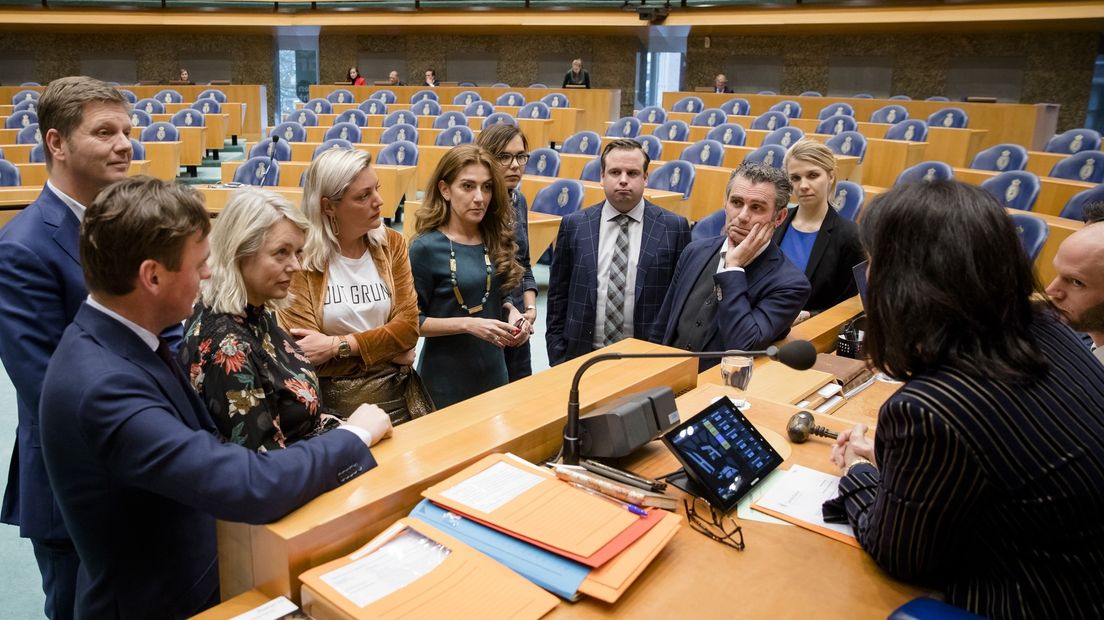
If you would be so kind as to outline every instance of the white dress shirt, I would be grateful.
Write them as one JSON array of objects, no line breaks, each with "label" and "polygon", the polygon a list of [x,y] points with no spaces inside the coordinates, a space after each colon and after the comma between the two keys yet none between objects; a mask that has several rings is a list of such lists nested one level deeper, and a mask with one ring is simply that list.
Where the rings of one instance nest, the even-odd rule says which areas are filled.
[{"label": "white dress shirt", "polygon": [[[63,192],[48,179],[46,185],[52,191],[67,205],[77,218],[79,222],[83,222],[83,218],[86,207],[74,199]],[[97,306],[98,310],[103,306]],[[110,315],[114,317],[117,315]]]},{"label": "white dress shirt", "polygon": [[[593,346],[597,349],[604,346],[605,316],[610,267],[612,262],[612,256],[620,230],[620,225],[613,219],[622,214],[607,201],[603,202],[600,224],[597,263],[597,300]],[[624,293],[624,315],[623,332],[627,338],[633,336],[633,321],[635,302],[635,283],[642,240],[643,226],[644,202],[642,197],[640,202],[626,214],[630,219],[627,230],[629,239],[628,260],[626,270],[626,289]]]},{"label": "white dress shirt", "polygon": [[[720,250],[719,258],[720,262],[718,270],[718,273],[729,271],[744,271],[744,267],[728,267],[726,264],[726,256],[730,248],[732,248],[730,239],[726,236]],[[749,264],[759,257],[765,250],[768,245],[764,245],[752,258],[748,263]]]}]

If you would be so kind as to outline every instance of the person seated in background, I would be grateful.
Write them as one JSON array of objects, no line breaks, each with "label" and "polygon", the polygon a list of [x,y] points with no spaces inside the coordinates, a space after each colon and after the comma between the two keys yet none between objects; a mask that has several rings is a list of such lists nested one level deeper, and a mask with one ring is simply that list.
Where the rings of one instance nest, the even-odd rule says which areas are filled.
[{"label": "person seated in background", "polygon": [[360,74],[357,67],[352,67],[348,69],[347,80],[352,86],[364,86],[366,82],[365,78]]},{"label": "person seated in background", "polygon": [[1104,221],[1104,201],[1092,201],[1086,203],[1082,209],[1082,219],[1086,224],[1100,222]]},{"label": "person seated in background", "polygon": [[[80,259],[89,293],[57,347],[46,372],[40,415],[43,456],[61,513],[81,560],[76,599],[77,618],[174,618],[191,616],[219,602],[219,582],[215,519],[253,523],[271,522],[376,465],[369,447],[392,433],[386,414],[368,407],[334,430],[263,454],[221,440],[213,421],[159,332],[189,317],[201,283],[207,276],[209,216],[200,193],[186,186],[141,176],[118,181],[101,192],[85,213],[80,234]],[[224,351],[227,364],[236,351]]]},{"label": "person seated in background", "polygon": [[404,86],[407,84],[399,79],[399,74],[396,70],[392,70],[389,74],[388,81],[390,85],[399,86]]},{"label": "person seated in background", "polygon": [[178,81],[185,84],[193,84],[190,78],[189,72],[186,68],[181,68],[179,72]]},{"label": "person seated in background", "polygon": [[303,252],[303,269],[291,277],[292,302],[279,309],[281,325],[290,330],[320,374],[322,401],[344,418],[365,402],[381,406],[396,425],[432,412],[433,407],[413,366],[418,336],[418,308],[405,236],[382,223],[378,176],[371,165],[371,153],[355,149],[330,149],[315,159],[305,174],[302,208],[310,224]]},{"label": "person seated in background", "polygon": [[835,194],[837,162],[831,150],[822,143],[807,139],[802,139],[789,148],[783,164],[797,199],[798,208],[788,210],[785,220],[774,232],[773,239],[787,259],[806,275],[812,288],[808,301],[795,322],[798,323],[855,295],[857,291],[853,268],[865,259],[859,239],[856,224],[839,215],[829,200]]},{"label": "person seated in background", "polygon": [[425,71],[424,80],[424,85],[428,87],[434,88],[440,85],[440,83],[437,77],[434,69],[430,68]]},{"label": "person seated in background", "polygon": [[[726,187],[724,227],[720,236],[692,241],[681,254],[666,296],[655,322],[652,341],[691,351],[762,350],[784,336],[808,300],[811,288],[806,276],[790,262],[772,240],[775,230],[786,219],[786,206],[793,189],[783,170],[757,163],[745,163],[734,171]],[[701,371],[716,365],[720,361],[703,359],[698,362]]]},{"label": "person seated in background", "polygon": [[714,93],[732,93],[734,92],[728,85],[727,77],[723,74],[719,74],[715,77],[714,86]]},{"label": "person seated in background", "polygon": [[587,71],[583,69],[583,64],[581,58],[577,58],[572,61],[571,68],[564,76],[562,87],[566,88],[570,86],[578,87],[582,87],[587,89],[591,88],[589,75]]},{"label": "person seated in background", "polygon": [[1096,357],[1104,363],[1104,223],[1092,223],[1073,233],[1060,244],[1053,261],[1056,276],[1046,289],[1051,301],[1074,330],[1086,333],[1092,342],[1091,347]]},{"label": "person seated in background", "polygon": [[1033,302],[1039,290],[1012,220],[994,197],[979,187],[952,181],[898,185],[873,201],[860,221],[860,238],[869,256],[866,349],[874,366],[905,384],[882,405],[874,438],[867,438],[864,424],[839,434],[831,459],[842,471],[838,497],[824,507],[849,521],[860,544],[885,571],[899,579],[941,589],[946,602],[990,618],[1104,618],[1104,413],[1104,369],[1047,304]]}]

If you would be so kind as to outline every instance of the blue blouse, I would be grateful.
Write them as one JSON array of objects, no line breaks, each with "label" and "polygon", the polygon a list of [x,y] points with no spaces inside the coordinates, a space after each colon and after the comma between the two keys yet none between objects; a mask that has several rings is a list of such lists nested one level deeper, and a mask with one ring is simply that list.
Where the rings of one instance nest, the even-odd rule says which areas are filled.
[{"label": "blue blouse", "polygon": [[784,255],[801,271],[805,272],[818,231],[814,232],[803,232],[795,229],[791,224],[781,241],[780,248]]}]

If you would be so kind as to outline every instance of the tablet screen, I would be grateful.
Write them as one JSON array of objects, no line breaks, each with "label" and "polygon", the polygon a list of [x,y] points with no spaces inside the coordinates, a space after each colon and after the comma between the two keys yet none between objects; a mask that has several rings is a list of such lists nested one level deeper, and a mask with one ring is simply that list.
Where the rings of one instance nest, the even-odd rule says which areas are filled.
[{"label": "tablet screen", "polygon": [[726,397],[713,403],[705,410],[665,434],[662,440],[684,466],[688,475],[711,504],[728,512],[756,484],[770,472],[782,463],[783,459],[734,404]]}]

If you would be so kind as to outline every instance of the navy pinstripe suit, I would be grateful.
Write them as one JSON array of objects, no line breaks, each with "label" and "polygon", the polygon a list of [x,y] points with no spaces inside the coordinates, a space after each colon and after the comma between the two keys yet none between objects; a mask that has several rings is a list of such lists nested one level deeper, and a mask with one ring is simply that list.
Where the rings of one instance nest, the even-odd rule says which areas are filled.
[{"label": "navy pinstripe suit", "polygon": [[866,464],[855,465],[840,483],[840,493],[860,543],[885,570],[900,578],[942,587],[948,602],[992,618],[1104,618],[1104,368],[1070,331],[1050,315],[1038,317],[1032,331],[1051,369],[1031,385],[1008,385],[947,369],[916,376],[884,404],[880,412],[874,451],[880,470]]},{"label": "navy pinstripe suit", "polygon": [[[602,208],[602,203],[564,217],[560,225],[551,267],[547,305],[547,344],[549,363],[555,365],[594,350],[593,345],[597,303],[597,267]],[[690,240],[689,224],[686,219],[645,200],[642,236],[634,291],[633,336],[639,339],[647,339],[671,281],[679,255]]]}]

